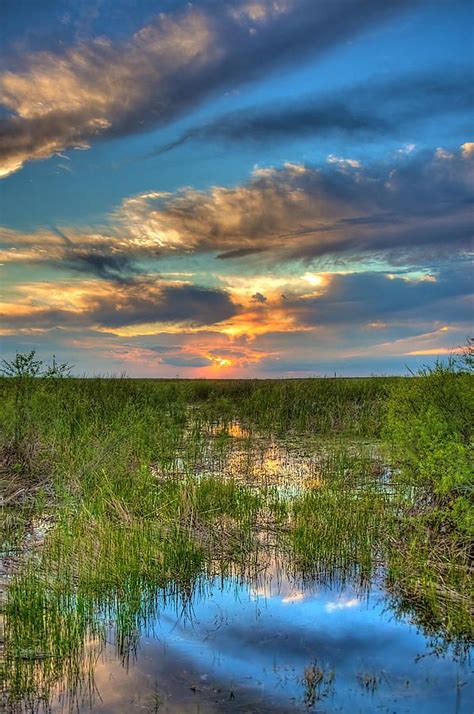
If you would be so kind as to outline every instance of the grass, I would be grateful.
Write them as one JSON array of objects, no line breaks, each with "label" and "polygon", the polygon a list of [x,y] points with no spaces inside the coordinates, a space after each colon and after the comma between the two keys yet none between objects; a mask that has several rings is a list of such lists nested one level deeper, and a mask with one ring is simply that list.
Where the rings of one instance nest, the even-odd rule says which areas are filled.
[{"label": "grass", "polygon": [[315,706],[317,702],[329,696],[333,692],[334,688],[335,673],[332,669],[321,667],[316,661],[305,667],[303,678],[304,694],[304,700],[307,707],[311,709]]},{"label": "grass", "polygon": [[375,489],[362,492],[350,488],[335,487],[330,485],[307,493],[292,504],[292,512],[293,518],[290,539],[297,568],[307,576],[328,574],[330,578],[337,575],[342,582],[348,577],[352,580],[356,578],[362,583],[370,580],[377,566],[381,561],[380,550],[389,530],[392,516],[390,505],[386,497]]},{"label": "grass", "polygon": [[379,685],[381,680],[380,676],[372,672],[365,671],[358,674],[357,679],[360,685],[364,690],[373,694]]},{"label": "grass", "polygon": [[464,366],[472,367],[472,341],[471,352],[465,355],[465,364],[461,366],[452,360],[422,370],[418,379],[409,379],[394,386],[387,404],[387,417],[384,433],[390,445],[392,462],[397,466],[400,492],[405,488],[410,495],[405,501],[394,539],[388,555],[388,584],[395,597],[394,606],[402,613],[408,613],[440,647],[451,641],[462,651],[469,647],[474,637],[473,567],[474,503],[473,417],[474,411],[474,377]]},{"label": "grass", "polygon": [[[171,598],[178,609],[189,606],[195,589],[217,574],[258,578],[265,563],[277,553],[297,579],[349,581],[366,588],[375,574],[382,572],[396,609],[419,623],[427,633],[445,642],[467,643],[471,640],[472,607],[467,465],[471,436],[467,423],[472,393],[472,376],[439,372],[406,379],[395,378],[247,381],[204,381],[44,378],[20,377],[0,380],[1,475],[5,496],[2,542],[11,574],[2,613],[5,621],[3,671],[7,700],[15,706],[47,701],[59,683],[71,693],[86,685],[112,622],[119,654],[126,658],[163,601]],[[303,481],[288,488],[280,476],[281,462],[275,459],[273,479],[255,482],[255,456],[260,453],[262,469],[269,457],[262,444],[286,434],[312,439],[300,460],[308,465],[307,453],[320,449]],[[310,706],[330,684],[324,670],[319,681],[315,665],[305,675]],[[392,477],[388,488],[381,453],[392,461]],[[437,457],[424,463],[435,433]],[[236,468],[228,472],[237,444],[239,456]],[[31,538],[37,523],[44,525],[40,537]]]},{"label": "grass", "polygon": [[427,634],[436,650],[446,649],[447,645],[452,644],[459,655],[468,651],[474,640],[474,618],[472,544],[463,538],[452,534],[435,534],[424,523],[407,516],[398,526],[399,531],[387,553],[387,586],[393,598],[392,608],[401,615],[407,615]]}]

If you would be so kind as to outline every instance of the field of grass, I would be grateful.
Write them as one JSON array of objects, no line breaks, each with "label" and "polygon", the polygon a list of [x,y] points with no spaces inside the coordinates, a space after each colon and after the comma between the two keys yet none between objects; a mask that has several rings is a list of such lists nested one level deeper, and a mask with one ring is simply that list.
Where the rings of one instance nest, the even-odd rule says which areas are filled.
[{"label": "field of grass", "polygon": [[[451,645],[461,653],[472,641],[472,554],[473,516],[472,455],[473,376],[464,371],[440,366],[434,371],[410,378],[324,379],[253,381],[211,381],[92,379],[24,375],[0,380],[2,516],[2,553],[7,575],[2,603],[2,678],[5,696],[13,711],[33,710],[46,703],[59,682],[69,693],[87,685],[98,653],[112,625],[122,657],[132,651],[142,630],[166,600],[185,608],[206,578],[234,574],[253,579],[276,554],[294,578],[319,582],[352,580],[362,590],[376,576],[382,578],[397,611],[417,622],[442,647]],[[301,459],[305,476],[287,484],[281,478],[281,465],[273,465],[274,478],[256,480],[254,465],[268,440],[307,445]],[[239,468],[227,469],[235,455],[233,434],[238,432]]]}]

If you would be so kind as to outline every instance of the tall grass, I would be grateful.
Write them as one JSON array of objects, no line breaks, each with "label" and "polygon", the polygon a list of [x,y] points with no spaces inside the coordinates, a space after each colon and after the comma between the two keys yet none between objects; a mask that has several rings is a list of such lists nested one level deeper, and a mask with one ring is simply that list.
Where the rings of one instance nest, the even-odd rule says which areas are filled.
[{"label": "tall grass", "polygon": [[[0,380],[0,444],[4,487],[3,551],[14,565],[3,609],[5,632],[3,675],[10,703],[47,702],[58,682],[76,691],[89,676],[93,661],[112,621],[121,656],[134,648],[141,629],[153,618],[165,598],[173,598],[180,607],[191,601],[194,589],[209,577],[236,573],[254,579],[277,552],[295,578],[350,580],[364,587],[381,567],[387,569],[388,583],[400,612],[413,611],[419,622],[451,637],[468,637],[469,521],[469,462],[472,377],[439,371],[411,378],[214,381],[13,378]],[[261,439],[292,434],[330,438],[304,483],[292,490],[222,474],[233,450],[231,432],[239,424],[240,444],[250,466]],[[389,443],[395,478],[389,487],[370,444],[383,434]],[[41,517],[44,533],[36,548],[31,539],[32,524]],[[357,449],[347,447],[348,438],[358,440]]]},{"label": "tall grass", "polygon": [[332,461],[333,470],[325,469],[325,479],[318,488],[309,489],[291,504],[291,521],[290,542],[296,567],[306,575],[329,579],[337,578],[342,582],[348,579],[362,585],[369,583],[375,572],[382,563],[383,550],[393,529],[395,505],[390,493],[385,489],[382,481],[378,478],[380,465],[371,461],[362,454],[350,455],[340,451]]},{"label": "tall grass", "polygon": [[446,364],[438,363],[432,368],[424,368],[417,377],[401,381],[393,387],[387,405],[386,437],[390,444],[393,464],[398,468],[400,484],[408,488],[408,498],[398,523],[398,533],[389,554],[389,583],[400,611],[413,610],[415,619],[432,635],[442,632],[444,640],[460,639],[461,643],[472,641],[474,616],[473,590],[474,482],[473,438],[474,414],[474,377],[460,364],[450,359]]}]

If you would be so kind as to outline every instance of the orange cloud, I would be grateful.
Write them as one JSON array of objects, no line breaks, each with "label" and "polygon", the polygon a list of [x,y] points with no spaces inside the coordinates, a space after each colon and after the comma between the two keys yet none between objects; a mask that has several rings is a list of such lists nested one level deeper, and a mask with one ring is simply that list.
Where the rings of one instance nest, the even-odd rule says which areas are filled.
[{"label": "orange cloud", "polygon": [[234,338],[245,336],[250,339],[254,339],[258,336],[270,333],[283,332],[292,332],[311,331],[315,328],[302,326],[297,320],[297,317],[289,311],[288,312],[282,307],[279,306],[239,313],[229,320],[221,323],[218,329],[224,334]]},{"label": "orange cloud", "polygon": [[404,354],[411,356],[436,355],[446,355],[458,353],[462,353],[462,348],[455,348],[438,347],[434,348],[430,348],[415,350],[410,351]]},{"label": "orange cloud", "polygon": [[186,283],[163,281],[144,277],[131,282],[116,285],[99,281],[90,281],[82,284],[69,286],[59,284],[49,290],[46,284],[33,285],[17,288],[20,298],[18,302],[6,306],[1,315],[6,327],[51,329],[59,327],[74,329],[92,328],[116,334],[143,334],[141,326],[153,325],[155,334],[160,324],[170,325],[172,330],[177,330],[187,325],[198,328],[228,320],[238,312],[239,306],[235,305],[225,291],[205,288]]},{"label": "orange cloud", "polygon": [[46,158],[67,148],[84,149],[103,135],[125,135],[167,123],[196,106],[219,88],[242,84],[257,77],[267,68],[288,60],[288,47],[292,47],[292,59],[312,49],[320,50],[380,18],[380,10],[376,2],[368,3],[364,13],[341,13],[340,3],[314,5],[314,0],[243,0],[242,2],[189,4],[173,12],[161,13],[130,37],[117,41],[99,37],[56,52],[45,51],[24,53],[21,66],[0,72],[0,102],[9,114],[2,122],[3,143],[0,152],[0,176],[6,176],[20,169],[26,161]]},{"label": "orange cloud", "polygon": [[[315,328],[301,326],[298,316],[286,306],[282,288],[295,294],[314,296],[313,285],[303,276],[281,278],[257,277],[248,288],[248,280],[238,276],[228,276],[220,282],[229,288],[223,292],[196,288],[188,281],[179,278],[180,273],[173,279],[140,279],[129,284],[119,285],[96,279],[49,282],[39,281],[17,285],[12,293],[13,299],[0,310],[4,322],[11,324],[11,333],[17,328],[26,331],[30,329],[64,327],[72,332],[89,327],[104,334],[113,334],[124,339],[161,333],[178,335],[184,332],[197,335],[206,332],[210,323],[214,330],[233,340],[243,337],[253,340],[258,336],[270,333],[310,330]],[[182,290],[187,298],[180,311],[173,312],[172,304],[163,313],[163,295],[179,296]],[[255,301],[251,294],[258,286],[270,296],[262,302]],[[219,294],[219,303],[202,313],[206,299],[216,300]],[[319,282],[328,284],[330,277],[326,273]],[[199,316],[193,307],[197,299],[201,310]]]}]

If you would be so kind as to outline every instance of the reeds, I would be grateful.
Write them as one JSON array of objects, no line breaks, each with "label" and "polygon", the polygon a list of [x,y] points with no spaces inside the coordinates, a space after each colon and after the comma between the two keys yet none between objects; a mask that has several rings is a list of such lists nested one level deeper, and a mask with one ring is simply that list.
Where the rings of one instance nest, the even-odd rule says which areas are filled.
[{"label": "reeds", "polygon": [[[387,413],[393,421],[395,394],[409,388],[401,378],[244,381],[194,381],[102,379],[31,379],[26,386],[13,379],[0,380],[1,443],[6,500],[2,550],[10,565],[10,579],[2,608],[5,621],[3,672],[5,695],[13,707],[48,701],[57,684],[76,692],[89,681],[93,663],[112,623],[119,653],[125,658],[135,647],[140,632],[159,610],[160,604],[171,597],[181,609],[192,601],[193,593],[209,577],[237,573],[250,579],[260,577],[266,562],[277,554],[293,577],[305,581],[350,581],[360,588],[367,588],[376,573],[384,577],[400,613],[410,612],[428,631],[465,642],[471,603],[468,593],[469,552],[459,548],[459,540],[439,538],[435,549],[420,515],[415,511],[406,464],[402,474],[385,469],[374,439],[384,432]],[[291,455],[293,446],[282,435],[300,437],[305,447],[299,462],[306,465],[289,484],[284,481],[284,453]],[[39,543],[31,545],[32,524],[40,517],[48,524]],[[320,687],[310,670],[311,699]],[[282,443],[281,452],[269,450],[268,443]],[[271,472],[271,478],[258,479],[258,470]]]}]

